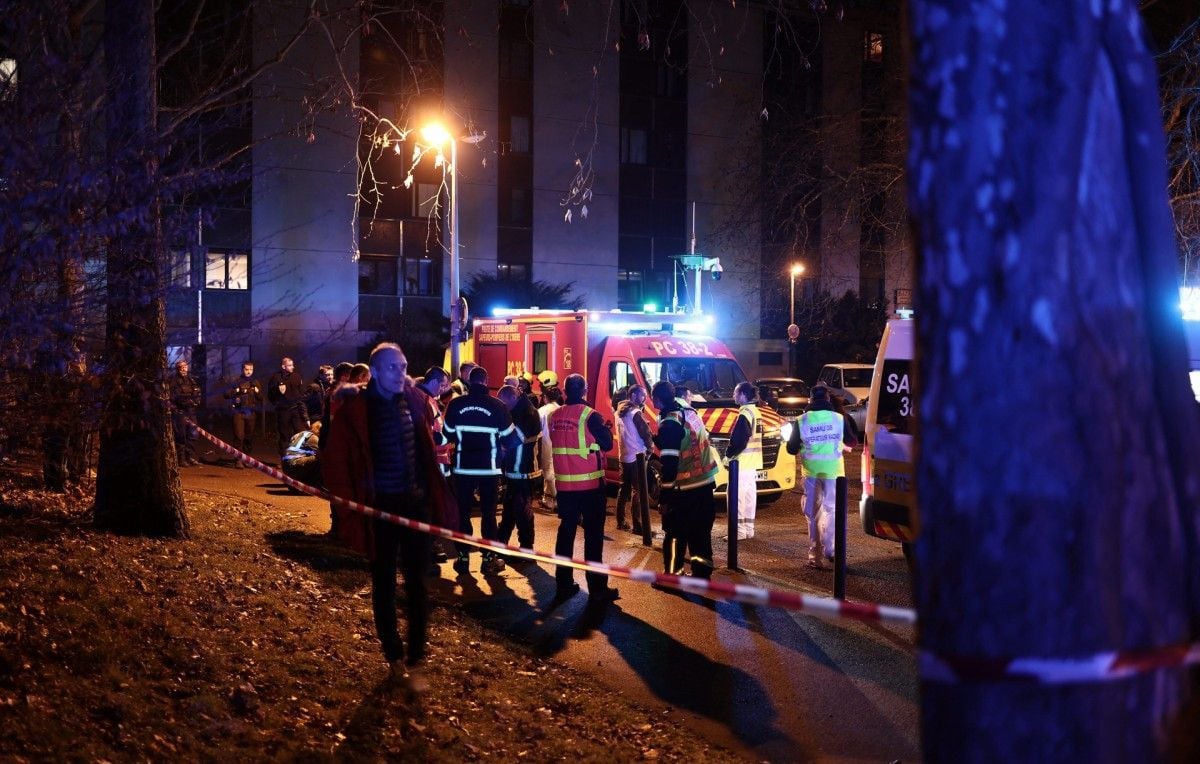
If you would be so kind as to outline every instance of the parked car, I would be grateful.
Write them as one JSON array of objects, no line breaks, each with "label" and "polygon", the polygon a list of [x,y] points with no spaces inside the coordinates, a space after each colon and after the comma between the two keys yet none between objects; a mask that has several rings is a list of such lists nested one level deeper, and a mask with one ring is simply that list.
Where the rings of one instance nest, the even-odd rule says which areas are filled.
[{"label": "parked car", "polygon": [[781,415],[790,418],[797,417],[805,411],[809,402],[809,387],[802,379],[787,377],[771,377],[757,379],[755,383],[760,399]]},{"label": "parked car", "polygon": [[866,400],[869,397],[874,370],[874,365],[862,363],[834,363],[824,365],[818,376],[818,382],[823,383],[830,388],[833,393],[843,398],[846,405],[852,405]]},{"label": "parked car", "polygon": [[874,365],[859,363],[836,363],[823,365],[817,383],[822,383],[829,387],[832,394],[840,398],[844,405],[845,413],[853,422],[860,438],[866,422],[868,400],[874,371]]}]

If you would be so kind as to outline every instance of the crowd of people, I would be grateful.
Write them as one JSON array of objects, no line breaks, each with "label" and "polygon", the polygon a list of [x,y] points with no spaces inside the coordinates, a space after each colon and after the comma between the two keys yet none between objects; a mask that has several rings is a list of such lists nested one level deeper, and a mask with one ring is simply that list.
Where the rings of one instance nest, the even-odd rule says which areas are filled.
[{"label": "crowd of people", "polygon": [[[614,447],[622,470],[616,508],[617,529],[641,535],[645,529],[633,498],[642,485],[635,466],[639,456],[658,455],[664,572],[709,579],[713,572],[714,489],[719,457],[700,416],[688,403],[689,391],[661,379],[648,391],[635,383],[619,393],[612,429],[589,403],[586,378],[574,373],[560,383],[554,371],[506,377],[493,395],[487,370],[470,362],[461,364],[456,380],[438,366],[413,379],[401,346],[383,342],[372,351],[368,364],[323,365],[307,386],[287,356],[264,386],[255,379],[253,362],[243,363],[240,376],[223,392],[233,411],[234,445],[246,453],[252,446],[256,413],[266,399],[275,410],[281,463],[286,473],[307,484],[323,483],[331,494],[393,514],[474,534],[473,515],[479,514],[481,537],[509,545],[515,530],[519,547],[534,548],[536,500],[560,518],[554,546],[557,555],[573,557],[578,528],[582,528],[585,560],[602,562],[606,508],[603,459]],[[426,577],[450,556],[437,539],[331,503],[331,535],[370,559],[374,624],[391,673],[414,690],[422,689],[428,613]],[[831,480],[844,473],[841,452],[854,438],[821,385],[813,389],[814,409],[798,419],[787,450],[801,454],[810,531],[810,565],[833,556]],[[738,538],[754,535],[756,484],[753,476],[763,463],[755,387],[743,381],[734,391],[739,411],[724,458],[739,463],[739,510]],[[179,361],[169,385],[180,465],[195,464],[195,447],[184,420],[193,418],[202,396],[184,361]],[[599,613],[620,596],[602,573],[587,570],[588,606]],[[484,549],[478,569],[485,577],[530,561]],[[581,591],[571,566],[556,566],[555,607]],[[395,600],[397,568],[403,568],[407,613],[407,640],[399,637]],[[453,568],[459,575],[470,574],[472,545],[455,544]],[[647,423],[647,404],[657,411],[657,433]]]}]

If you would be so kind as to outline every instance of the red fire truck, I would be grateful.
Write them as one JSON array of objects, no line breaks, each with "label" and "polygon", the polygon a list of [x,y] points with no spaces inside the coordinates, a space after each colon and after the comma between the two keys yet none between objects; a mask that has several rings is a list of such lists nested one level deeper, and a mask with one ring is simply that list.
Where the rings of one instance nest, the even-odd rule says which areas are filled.
[{"label": "red fire truck", "polygon": [[[708,325],[696,315],[609,311],[499,310],[495,316],[473,320],[471,340],[460,349],[461,358],[484,366],[495,384],[506,376],[552,369],[561,379],[575,372],[588,379],[589,402],[610,424],[614,418],[613,396],[628,384],[640,384],[648,390],[661,379],[687,386],[694,394],[692,404],[702,418],[719,453],[723,455],[738,412],[732,397],[735,385],[747,379],[734,356],[721,341],[703,333]],[[764,405],[761,410],[764,468],[756,474],[760,503],[771,501],[795,486],[795,457],[787,454],[780,432],[784,418]],[[614,484],[619,480],[619,467],[615,451],[609,454],[605,479]],[[658,496],[658,461],[652,457],[649,464],[652,499]],[[723,467],[717,478],[716,493],[725,494],[728,476]],[[656,413],[648,406],[647,413],[652,427],[656,426]]]}]

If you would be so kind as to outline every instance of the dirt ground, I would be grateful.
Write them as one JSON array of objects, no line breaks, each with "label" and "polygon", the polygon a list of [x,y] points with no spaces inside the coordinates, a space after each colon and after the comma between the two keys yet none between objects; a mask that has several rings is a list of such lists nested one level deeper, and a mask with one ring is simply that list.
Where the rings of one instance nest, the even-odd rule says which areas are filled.
[{"label": "dirt ground", "polygon": [[0,730],[0,759],[11,761],[252,760],[363,760],[450,761],[496,758],[533,761],[737,761],[740,757],[695,739],[669,708],[640,708],[576,672],[539,657],[435,598],[431,621],[428,692],[415,698],[388,680],[371,619],[369,581],[365,561],[317,535],[300,533],[256,502],[185,492],[192,532],[187,540],[162,540],[117,536],[92,529],[87,493],[49,494],[38,490],[31,475],[0,471]]}]

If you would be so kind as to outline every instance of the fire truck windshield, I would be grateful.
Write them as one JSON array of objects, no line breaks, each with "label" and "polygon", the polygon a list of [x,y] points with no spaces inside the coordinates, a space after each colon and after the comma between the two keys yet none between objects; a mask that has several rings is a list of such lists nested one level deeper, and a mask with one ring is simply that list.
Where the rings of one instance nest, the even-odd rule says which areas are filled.
[{"label": "fire truck windshield", "polygon": [[667,360],[661,359],[641,360],[639,364],[647,385],[651,387],[660,380],[665,379],[675,385],[682,385],[704,399],[725,398],[732,398],[735,386],[747,379],[734,359],[683,358]]}]

